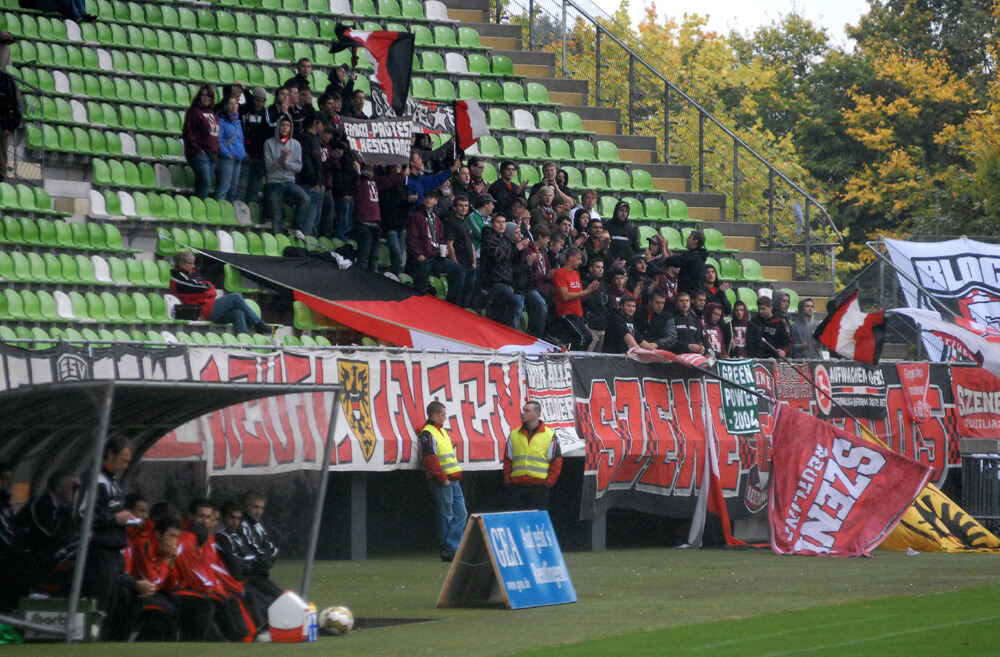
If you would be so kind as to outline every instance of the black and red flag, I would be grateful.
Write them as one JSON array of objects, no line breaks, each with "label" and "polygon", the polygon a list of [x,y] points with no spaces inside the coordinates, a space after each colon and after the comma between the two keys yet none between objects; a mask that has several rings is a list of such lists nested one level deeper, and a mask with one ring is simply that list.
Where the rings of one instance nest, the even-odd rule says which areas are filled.
[{"label": "black and red flag", "polygon": [[343,24],[338,24],[335,28],[336,39],[331,43],[330,52],[335,53],[350,48],[355,51],[359,47],[365,48],[366,54],[374,66],[376,79],[387,96],[388,102],[397,116],[403,116],[405,112],[411,77],[414,48],[414,34],[406,32],[386,31],[366,31],[353,29]]}]

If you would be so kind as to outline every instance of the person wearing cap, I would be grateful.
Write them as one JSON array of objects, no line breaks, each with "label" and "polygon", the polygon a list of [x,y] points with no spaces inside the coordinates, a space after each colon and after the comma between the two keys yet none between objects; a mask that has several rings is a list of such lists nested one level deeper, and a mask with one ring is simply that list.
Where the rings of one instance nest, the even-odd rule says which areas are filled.
[{"label": "person wearing cap", "polygon": [[273,127],[269,126],[266,119],[267,109],[267,91],[262,87],[253,87],[251,94],[252,103],[245,103],[241,108],[241,120],[247,158],[241,170],[241,177],[237,190],[237,197],[248,203],[256,201],[265,175],[264,154],[264,143],[273,133]]},{"label": "person wearing cap", "polygon": [[495,210],[509,217],[512,213],[514,198],[524,199],[524,191],[528,184],[527,178],[519,184],[513,181],[517,168],[511,160],[504,160],[500,166],[500,178],[491,184],[487,191],[496,201]]}]

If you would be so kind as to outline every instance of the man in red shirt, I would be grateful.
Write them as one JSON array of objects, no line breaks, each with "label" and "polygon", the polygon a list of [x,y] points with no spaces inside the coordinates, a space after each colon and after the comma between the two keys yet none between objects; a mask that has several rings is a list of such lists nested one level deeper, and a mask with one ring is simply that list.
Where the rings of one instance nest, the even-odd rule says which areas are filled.
[{"label": "man in red shirt", "polygon": [[243,584],[234,578],[226,568],[216,548],[211,529],[215,507],[210,501],[196,498],[189,507],[189,530],[180,535],[175,563],[177,599],[180,605],[181,640],[201,641],[225,638],[231,641],[250,642],[255,638],[256,628],[242,599],[244,591]]},{"label": "man in red shirt", "polygon": [[571,351],[585,351],[594,338],[584,321],[581,300],[598,288],[599,281],[593,281],[586,288],[582,287],[578,270],[582,260],[582,252],[577,247],[570,247],[566,252],[566,260],[564,266],[553,273],[552,280],[556,313],[567,328],[566,333]]}]

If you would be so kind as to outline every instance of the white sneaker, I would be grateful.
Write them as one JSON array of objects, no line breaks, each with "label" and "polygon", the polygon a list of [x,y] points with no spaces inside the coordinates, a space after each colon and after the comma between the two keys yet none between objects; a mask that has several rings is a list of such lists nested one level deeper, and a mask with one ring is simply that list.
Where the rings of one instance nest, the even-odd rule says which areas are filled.
[{"label": "white sneaker", "polygon": [[294,229],[290,231],[292,237],[298,239],[302,241],[306,241],[306,237],[299,229]]},{"label": "white sneaker", "polygon": [[269,632],[265,630],[261,632],[255,637],[254,642],[259,643],[267,643],[272,642],[271,636]]}]

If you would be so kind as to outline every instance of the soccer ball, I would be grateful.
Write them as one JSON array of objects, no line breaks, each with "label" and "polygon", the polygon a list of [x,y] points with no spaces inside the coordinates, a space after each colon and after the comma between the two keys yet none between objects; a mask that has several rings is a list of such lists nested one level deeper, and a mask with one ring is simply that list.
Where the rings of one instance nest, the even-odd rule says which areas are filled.
[{"label": "soccer ball", "polygon": [[343,606],[334,606],[323,609],[319,616],[318,623],[320,630],[326,634],[335,635],[343,635],[349,632],[353,628],[354,620],[352,612],[347,608]]}]

